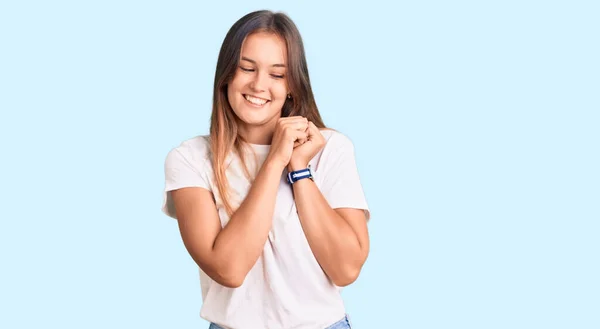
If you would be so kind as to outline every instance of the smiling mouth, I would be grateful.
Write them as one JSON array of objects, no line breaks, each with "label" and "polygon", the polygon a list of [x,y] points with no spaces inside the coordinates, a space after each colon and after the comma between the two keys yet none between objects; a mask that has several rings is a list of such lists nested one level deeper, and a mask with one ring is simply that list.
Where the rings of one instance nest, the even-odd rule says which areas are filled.
[{"label": "smiling mouth", "polygon": [[246,94],[243,94],[243,96],[246,100],[247,101],[253,105],[258,106],[262,106],[271,101],[269,100],[260,98]]}]

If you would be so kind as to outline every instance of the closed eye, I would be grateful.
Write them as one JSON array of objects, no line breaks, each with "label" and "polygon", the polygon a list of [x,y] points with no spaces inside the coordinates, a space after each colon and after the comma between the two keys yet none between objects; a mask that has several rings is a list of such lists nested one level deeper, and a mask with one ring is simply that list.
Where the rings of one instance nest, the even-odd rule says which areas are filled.
[{"label": "closed eye", "polygon": [[[249,72],[254,72],[255,70],[256,69],[246,68],[241,66],[239,67],[242,71]],[[284,77],[284,75],[271,74],[272,77],[276,79],[283,79]]]}]

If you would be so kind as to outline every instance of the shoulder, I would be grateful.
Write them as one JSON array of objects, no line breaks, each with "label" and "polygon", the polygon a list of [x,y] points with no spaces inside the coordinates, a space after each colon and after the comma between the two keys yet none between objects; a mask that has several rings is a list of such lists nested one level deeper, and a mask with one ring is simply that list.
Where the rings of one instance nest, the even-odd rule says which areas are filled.
[{"label": "shoulder", "polygon": [[209,135],[199,135],[183,141],[177,146],[171,149],[168,153],[166,159],[166,163],[185,161],[196,167],[204,164],[209,160],[210,150]]},{"label": "shoulder", "polygon": [[330,128],[319,129],[326,141],[324,146],[315,158],[316,164],[315,169],[320,168],[332,168],[336,166],[338,162],[345,161],[354,156],[354,144],[348,136],[341,132]]},{"label": "shoulder", "polygon": [[347,149],[353,149],[354,145],[351,139],[346,135],[339,131],[329,128],[320,130],[326,141],[325,148],[332,149],[340,150]]},{"label": "shoulder", "polygon": [[174,148],[175,149],[182,153],[197,156],[207,156],[210,150],[209,135],[199,135],[192,138],[182,141],[180,145]]}]

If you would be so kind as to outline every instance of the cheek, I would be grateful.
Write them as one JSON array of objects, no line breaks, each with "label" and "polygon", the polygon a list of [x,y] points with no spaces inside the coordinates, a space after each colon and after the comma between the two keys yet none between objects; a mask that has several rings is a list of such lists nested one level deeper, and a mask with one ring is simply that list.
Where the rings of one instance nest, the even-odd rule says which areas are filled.
[{"label": "cheek", "polygon": [[230,101],[234,99],[238,96],[241,91],[241,86],[243,86],[243,82],[238,78],[234,78],[228,85],[227,89],[227,93],[230,100]]},{"label": "cheek", "polygon": [[239,91],[240,88],[246,84],[247,84],[248,77],[246,75],[239,73],[241,72],[236,72],[230,82],[230,86],[232,87],[233,91]]},{"label": "cheek", "polygon": [[287,96],[287,89],[285,83],[280,83],[273,87],[273,94],[279,99],[283,99],[284,101]]},{"label": "cheek", "polygon": [[232,84],[228,84],[227,89],[227,97],[230,105],[234,106],[233,105],[235,102],[235,88]]}]

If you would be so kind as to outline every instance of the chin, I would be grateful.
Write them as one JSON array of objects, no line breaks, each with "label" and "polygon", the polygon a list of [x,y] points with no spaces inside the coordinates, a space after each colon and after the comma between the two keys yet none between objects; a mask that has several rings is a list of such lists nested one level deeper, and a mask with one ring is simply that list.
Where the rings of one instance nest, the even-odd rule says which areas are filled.
[{"label": "chin", "polygon": [[281,115],[281,108],[277,111],[273,110],[271,102],[268,103],[259,108],[246,105],[248,104],[243,103],[238,107],[239,111],[234,111],[240,120],[246,124],[253,125],[257,126],[266,124],[275,119],[275,117],[279,118]]},{"label": "chin", "polygon": [[268,116],[263,114],[251,113],[245,113],[242,115],[237,117],[245,124],[255,126],[261,126],[270,122],[272,118],[272,116]]}]

